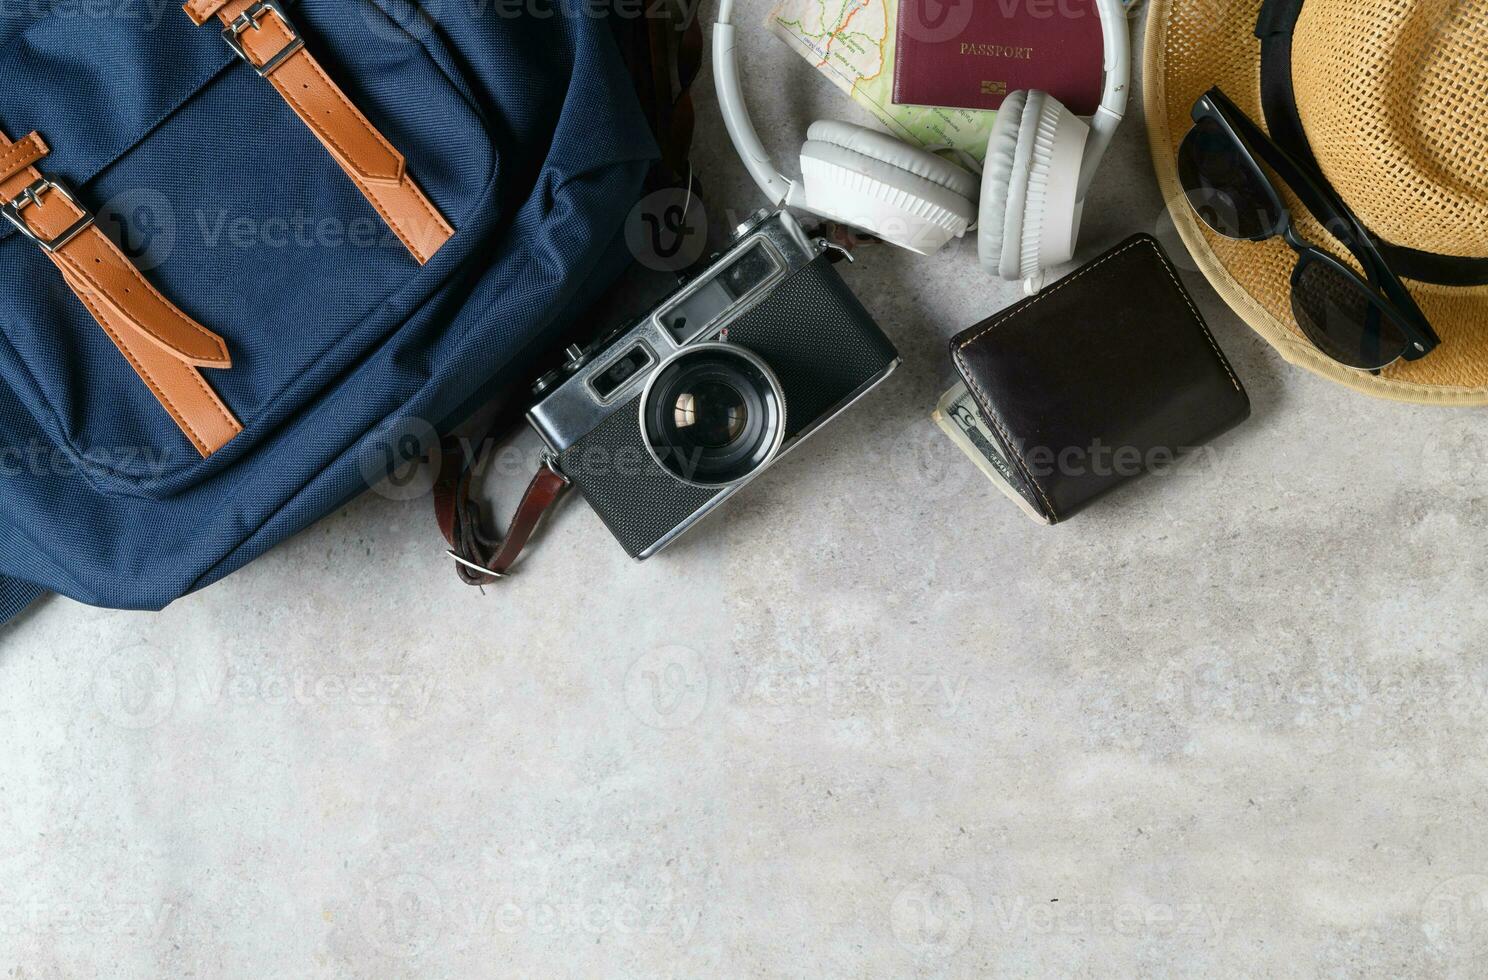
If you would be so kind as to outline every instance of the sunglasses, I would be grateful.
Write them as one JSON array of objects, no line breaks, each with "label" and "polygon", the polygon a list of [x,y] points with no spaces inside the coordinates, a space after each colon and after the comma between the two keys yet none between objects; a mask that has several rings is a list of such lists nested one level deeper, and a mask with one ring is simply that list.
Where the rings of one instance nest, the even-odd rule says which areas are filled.
[{"label": "sunglasses", "polygon": [[[1219,89],[1214,87],[1196,101],[1191,113],[1195,123],[1178,148],[1178,175],[1189,204],[1210,229],[1229,239],[1259,242],[1280,236],[1298,256],[1291,278],[1291,307],[1301,331],[1322,353],[1351,368],[1376,371],[1400,359],[1416,360],[1441,343],[1424,315],[1355,216],[1342,201],[1280,148]],[[1362,276],[1338,258],[1299,236],[1290,214],[1261,162],[1285,182],[1323,227],[1347,248],[1364,272]]]}]

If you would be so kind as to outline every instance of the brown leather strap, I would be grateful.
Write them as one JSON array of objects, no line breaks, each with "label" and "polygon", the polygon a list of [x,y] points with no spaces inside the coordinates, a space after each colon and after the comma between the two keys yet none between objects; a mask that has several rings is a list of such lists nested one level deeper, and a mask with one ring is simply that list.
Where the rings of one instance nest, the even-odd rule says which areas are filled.
[{"label": "brown leather strap", "polygon": [[[662,161],[648,178],[648,187],[677,186],[693,177],[688,161],[694,130],[694,113],[689,90],[702,64],[703,42],[695,4],[682,0],[667,0],[649,9],[647,18],[624,20],[614,27],[646,117],[662,151]],[[510,571],[546,511],[554,505],[570,484],[551,459],[547,459],[524,493],[505,538],[498,540],[486,536],[479,504],[472,498],[475,478],[481,468],[479,454],[467,453],[467,444],[453,438],[445,440],[434,495],[436,517],[462,581],[478,586],[492,583]],[[524,403],[500,404],[489,432],[500,433],[519,424]],[[488,452],[496,443],[489,437],[481,442]]]},{"label": "brown leather strap", "polygon": [[49,154],[50,150],[38,133],[33,132],[0,151],[0,180],[9,180],[21,169],[36,163]]},{"label": "brown leather strap", "polygon": [[276,0],[192,0],[183,7],[196,24],[203,25],[215,14],[225,26],[224,37],[259,73],[267,79],[316,136],[419,263],[424,265],[456,233],[407,173],[405,159],[371,123],[331,79],[306,48],[296,28]]},{"label": "brown leather strap", "polygon": [[47,179],[34,165],[50,151],[35,132],[15,143],[0,132],[0,195],[5,218],[46,252],[72,290],[201,455],[205,457],[218,450],[241,431],[241,425],[204,380],[198,368],[229,368],[231,360],[224,340],[188,317],[162,296],[93,221],[93,217],[61,183]]},{"label": "brown leather strap", "polygon": [[498,540],[485,534],[479,506],[472,498],[472,489],[476,475],[480,470],[480,460],[468,458],[461,443],[451,439],[445,442],[442,467],[434,490],[436,515],[461,579],[470,585],[483,586],[506,577],[528,543],[544,515],[563,495],[571,483],[547,456],[521,498],[505,536]]},{"label": "brown leather strap", "polygon": [[662,154],[660,165],[647,184],[652,188],[677,185],[687,181],[690,173],[689,158],[696,121],[690,89],[701,67],[704,47],[701,26],[696,15],[696,5],[683,0],[661,0],[648,8],[647,17],[623,19],[616,24],[616,36],[632,76],[632,82]]}]

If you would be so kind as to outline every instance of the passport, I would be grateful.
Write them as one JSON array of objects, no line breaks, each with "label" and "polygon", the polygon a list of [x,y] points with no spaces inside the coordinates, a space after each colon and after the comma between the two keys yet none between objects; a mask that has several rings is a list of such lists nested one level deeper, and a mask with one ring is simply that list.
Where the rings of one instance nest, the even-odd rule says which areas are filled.
[{"label": "passport", "polygon": [[1077,115],[1092,115],[1099,105],[1103,84],[1103,32],[1095,0],[898,0],[893,103],[984,110],[997,110],[1010,92],[1027,89],[1047,91]]}]

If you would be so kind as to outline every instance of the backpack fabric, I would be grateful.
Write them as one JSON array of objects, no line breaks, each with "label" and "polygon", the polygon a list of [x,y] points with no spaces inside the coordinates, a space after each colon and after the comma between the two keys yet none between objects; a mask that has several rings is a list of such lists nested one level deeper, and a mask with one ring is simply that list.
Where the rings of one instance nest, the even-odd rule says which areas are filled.
[{"label": "backpack fabric", "polygon": [[608,20],[589,0],[547,8],[471,0],[284,0],[283,6],[328,74],[404,155],[410,173],[458,233],[420,267],[285,101],[224,43],[219,25],[197,27],[176,5],[112,4],[108,16],[93,17],[72,0],[32,0],[39,17],[0,19],[0,128],[13,138],[37,130],[53,150],[40,169],[67,182],[162,295],[228,342],[234,366],[211,374],[213,386],[244,426],[240,435],[206,459],[187,442],[33,241],[0,225],[0,622],[48,589],[93,605],[154,610],[235,570],[363,491],[393,462],[388,449],[445,430],[499,390],[525,382],[532,363],[628,264],[622,226],[658,153]]}]

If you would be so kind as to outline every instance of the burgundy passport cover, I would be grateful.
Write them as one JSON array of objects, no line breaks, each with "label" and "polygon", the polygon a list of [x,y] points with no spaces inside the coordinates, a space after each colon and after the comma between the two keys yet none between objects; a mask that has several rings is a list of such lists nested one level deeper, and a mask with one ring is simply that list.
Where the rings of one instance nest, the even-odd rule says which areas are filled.
[{"label": "burgundy passport cover", "polygon": [[894,103],[987,110],[999,108],[1007,94],[1024,88],[1047,91],[1077,115],[1092,115],[1099,105],[1103,78],[1103,32],[1094,0],[899,0],[894,77]]}]

